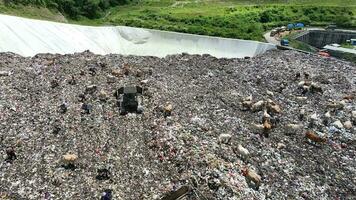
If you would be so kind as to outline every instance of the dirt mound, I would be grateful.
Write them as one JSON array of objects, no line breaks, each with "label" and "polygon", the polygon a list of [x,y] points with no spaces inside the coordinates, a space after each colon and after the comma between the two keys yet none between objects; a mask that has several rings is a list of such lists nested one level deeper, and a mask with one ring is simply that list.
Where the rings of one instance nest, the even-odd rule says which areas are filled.
[{"label": "dirt mound", "polygon": [[[101,56],[87,52],[70,55],[55,55],[45,54],[27,58],[11,54],[0,54],[0,159],[0,197],[11,199],[99,199],[103,196],[108,199],[158,199],[168,192],[176,190],[185,184],[191,188],[189,199],[352,199],[356,189],[355,178],[355,129],[356,115],[355,94],[355,64],[333,59],[327,59],[291,51],[271,51],[263,55],[249,59],[219,59],[206,55],[175,55],[164,58],[111,55]],[[144,113],[120,116],[114,92],[119,88],[128,85],[138,85],[144,87],[143,98]],[[172,106],[171,116],[166,116],[163,111],[168,105]]]}]

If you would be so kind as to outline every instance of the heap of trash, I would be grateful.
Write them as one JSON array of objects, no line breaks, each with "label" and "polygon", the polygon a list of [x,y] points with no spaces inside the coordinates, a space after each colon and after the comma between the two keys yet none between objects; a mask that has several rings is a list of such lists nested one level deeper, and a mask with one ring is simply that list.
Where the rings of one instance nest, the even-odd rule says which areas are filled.
[{"label": "heap of trash", "polygon": [[10,53],[0,53],[0,199],[177,199],[183,197],[189,199],[353,199],[356,195],[356,139],[355,135],[356,117],[356,65],[349,62],[291,51],[273,50],[257,57],[238,59],[218,59],[209,55],[174,55],[163,58],[114,55],[97,55],[87,52],[66,55],[52,54],[40,54],[33,57],[23,57]]}]

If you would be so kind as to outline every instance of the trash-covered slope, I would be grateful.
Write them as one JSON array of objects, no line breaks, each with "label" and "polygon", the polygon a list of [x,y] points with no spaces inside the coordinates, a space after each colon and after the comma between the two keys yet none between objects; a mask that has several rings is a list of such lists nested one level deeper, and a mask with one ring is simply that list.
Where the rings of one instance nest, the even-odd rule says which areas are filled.
[{"label": "trash-covered slope", "polygon": [[[69,55],[57,55],[45,54],[27,58],[11,54],[0,54],[0,194],[2,198],[29,199],[99,199],[103,196],[114,199],[158,199],[184,185],[192,187],[189,199],[353,199],[356,188],[355,179],[355,133],[356,111],[355,98],[356,66],[351,63],[288,51],[271,51],[263,55],[249,59],[219,59],[206,55],[177,55],[164,58],[111,55],[101,56],[87,52]],[[120,116],[114,93],[119,87],[138,84],[144,88],[144,114]],[[164,118],[165,112],[172,115]]]}]

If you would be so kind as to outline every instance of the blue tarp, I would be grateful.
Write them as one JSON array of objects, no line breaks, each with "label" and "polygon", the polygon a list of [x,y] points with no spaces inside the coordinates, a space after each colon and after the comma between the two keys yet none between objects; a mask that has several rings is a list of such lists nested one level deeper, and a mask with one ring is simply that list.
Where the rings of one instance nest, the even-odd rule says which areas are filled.
[{"label": "blue tarp", "polygon": [[297,23],[295,26],[295,28],[304,28],[304,24],[302,23]]},{"label": "blue tarp", "polygon": [[290,30],[294,28],[294,24],[288,24],[287,27],[288,30]]}]

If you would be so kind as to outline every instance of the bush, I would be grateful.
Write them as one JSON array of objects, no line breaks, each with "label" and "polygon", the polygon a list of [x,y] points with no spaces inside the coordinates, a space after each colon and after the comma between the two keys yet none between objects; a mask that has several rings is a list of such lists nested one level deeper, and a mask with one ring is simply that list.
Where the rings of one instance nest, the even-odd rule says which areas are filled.
[{"label": "bush", "polygon": [[352,18],[348,16],[344,15],[339,16],[341,15],[335,17],[335,21],[334,21],[337,26],[342,27],[351,27],[352,25]]},{"label": "bush", "polygon": [[41,6],[58,9],[62,13],[67,15],[71,18],[76,19],[82,16],[86,17],[91,19],[98,18],[102,15],[103,11],[111,7],[128,3],[128,0],[4,0],[5,5],[17,4],[28,5]]},{"label": "bush", "polygon": [[311,19],[310,18],[306,16],[303,16],[297,21],[302,23],[306,25],[312,24],[311,23]]}]

